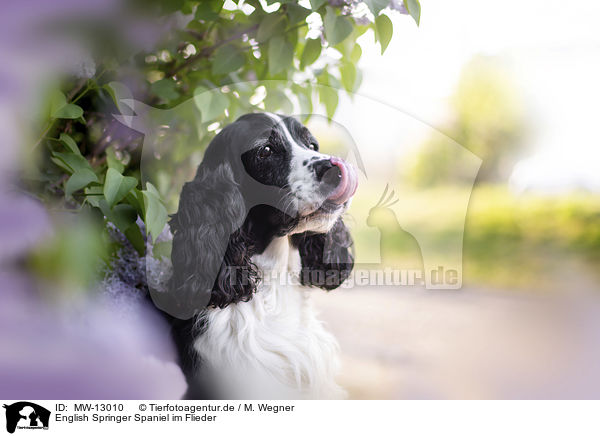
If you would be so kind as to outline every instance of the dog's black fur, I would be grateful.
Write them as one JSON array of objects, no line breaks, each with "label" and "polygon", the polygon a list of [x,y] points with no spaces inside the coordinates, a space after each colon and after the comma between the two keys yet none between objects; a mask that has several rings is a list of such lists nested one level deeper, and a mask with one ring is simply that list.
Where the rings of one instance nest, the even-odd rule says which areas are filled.
[{"label": "dog's black fur", "polygon": [[[195,337],[202,333],[202,312],[207,307],[223,308],[232,304],[242,304],[252,298],[260,279],[258,270],[251,260],[252,256],[262,253],[274,237],[286,235],[298,222],[298,217],[294,210],[286,208],[285,200],[290,188],[287,184],[287,176],[290,170],[290,145],[277,124],[264,114],[247,114],[223,129],[211,142],[194,179],[183,186],[177,213],[172,216],[170,226],[174,236],[172,254],[173,274],[168,285],[168,293],[155,298],[155,303],[173,316],[169,316],[173,330],[173,337],[179,351],[180,364],[190,387],[186,397],[193,398],[209,396],[195,377],[198,361],[192,346]],[[352,238],[340,218],[328,233],[320,234],[309,232],[293,235],[292,242],[300,252],[302,264],[301,283],[306,286],[316,286],[329,290],[336,288],[347,278],[353,267]],[[308,148],[318,149],[318,143],[308,130],[294,118],[281,118],[297,142]],[[322,162],[313,162],[314,171],[323,171]],[[265,159],[264,144],[268,144],[272,153]],[[321,275],[326,271],[333,271],[337,274]],[[333,189],[324,183],[324,189]]]}]

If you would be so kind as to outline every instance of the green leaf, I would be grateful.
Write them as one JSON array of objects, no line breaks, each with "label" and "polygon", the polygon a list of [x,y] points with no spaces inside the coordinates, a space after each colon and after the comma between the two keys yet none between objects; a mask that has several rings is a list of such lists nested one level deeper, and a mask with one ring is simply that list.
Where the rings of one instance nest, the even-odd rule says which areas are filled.
[{"label": "green leaf", "polygon": [[102,86],[102,88],[109,94],[115,105],[121,114],[128,115],[133,115],[132,109],[128,105],[120,103],[123,100],[133,100],[133,96],[131,92],[127,86],[119,82],[111,81],[111,82]]},{"label": "green leaf", "polygon": [[214,89],[210,90],[204,86],[199,86],[194,91],[194,102],[196,106],[201,113],[201,121],[206,122],[211,121],[219,116],[223,114],[224,110],[229,106],[229,99],[218,89]]},{"label": "green leaf", "polygon": [[148,182],[146,185],[146,189],[145,192],[147,192],[155,196],[159,199],[161,198],[161,194],[160,193],[157,189],[152,183]]},{"label": "green leaf", "polygon": [[315,62],[319,57],[322,49],[321,40],[319,39],[307,39],[301,58],[300,63],[300,68],[301,70]]},{"label": "green leaf", "polygon": [[269,74],[272,75],[276,74],[285,70],[292,64],[293,58],[293,46],[281,36],[275,36],[269,43],[268,55],[269,63]]},{"label": "green leaf", "polygon": [[231,45],[225,45],[217,50],[213,59],[212,68],[212,73],[215,75],[223,75],[237,70],[243,66],[245,62],[244,56],[239,49]]},{"label": "green leaf", "polygon": [[86,201],[94,207],[100,208],[100,201],[106,203],[103,196],[103,191],[102,186],[90,186],[83,189],[86,196]]},{"label": "green leaf", "polygon": [[132,226],[136,224],[135,223],[137,218],[137,213],[134,207],[128,204],[117,204],[110,210],[108,218],[124,233]]},{"label": "green leaf", "polygon": [[56,110],[52,112],[51,115],[53,118],[66,119],[77,119],[83,116],[83,109],[75,104],[67,104]]},{"label": "green leaf", "polygon": [[142,192],[144,198],[145,210],[144,220],[146,225],[147,234],[151,235],[153,241],[155,241],[162,231],[167,222],[168,215],[165,207],[160,199],[160,195],[154,186],[149,181],[146,185],[147,189]]},{"label": "green leaf", "polygon": [[266,42],[273,36],[281,34],[285,31],[286,25],[285,16],[280,14],[270,14],[263,19],[257,31],[256,40],[260,43]]},{"label": "green leaf", "polygon": [[356,68],[352,63],[348,62],[344,62],[339,68],[341,76],[341,80],[342,84],[347,92],[349,93],[353,92],[356,78]]},{"label": "green leaf", "polygon": [[264,100],[265,110],[272,112],[280,111],[284,113],[293,113],[293,104],[287,96],[282,90],[278,89],[269,89],[266,97]]},{"label": "green leaf", "polygon": [[100,207],[100,201],[104,201],[102,197],[101,196],[93,195],[86,195],[85,201],[91,205],[92,206],[98,208]]},{"label": "green leaf", "polygon": [[121,200],[137,185],[137,179],[133,177],[122,176],[118,171],[113,168],[109,168],[107,171],[103,190],[105,198],[110,208]]},{"label": "green leaf", "polygon": [[375,25],[377,36],[381,46],[381,54],[384,53],[391,40],[393,33],[393,26],[392,22],[389,17],[384,14],[378,16],[375,20]]},{"label": "green leaf", "polygon": [[73,139],[72,137],[65,133],[61,133],[59,137],[59,141],[63,143],[72,153],[77,154],[81,154],[81,153],[76,143]]},{"label": "green leaf", "polygon": [[292,92],[297,98],[300,109],[300,113],[303,117],[303,121],[306,121],[313,111],[312,100],[312,88],[309,83],[303,87],[297,84],[292,84]]},{"label": "green leaf", "polygon": [[338,103],[338,95],[337,90],[333,88],[328,86],[321,86],[319,90],[319,97],[321,102],[325,105],[327,116],[332,119],[337,107]]},{"label": "green leaf", "polygon": [[116,94],[114,88],[110,85],[113,83],[119,83],[117,82],[112,82],[107,84],[106,84],[101,87],[105,92],[109,94],[110,97],[114,104],[118,107],[119,101]]},{"label": "green leaf", "polygon": [[145,249],[145,241],[140,229],[137,224],[135,225],[131,225],[124,233],[127,238],[142,257],[144,255]]},{"label": "green leaf", "polygon": [[159,260],[163,257],[166,259],[170,259],[172,250],[172,241],[161,241],[153,245],[152,250],[153,257]]},{"label": "green leaf", "polygon": [[288,16],[290,21],[292,25],[305,20],[307,16],[311,13],[311,10],[307,9],[303,7],[293,3],[289,3],[286,7]]},{"label": "green leaf", "polygon": [[377,17],[381,11],[383,9],[389,5],[390,1],[388,0],[364,0],[364,2],[368,7],[375,17]]},{"label": "green leaf", "polygon": [[152,83],[151,87],[151,91],[156,95],[162,99],[168,102],[177,99],[180,95],[176,88],[176,84],[173,80],[167,79],[163,79]]},{"label": "green leaf", "polygon": [[127,202],[136,208],[140,216],[144,216],[145,212],[145,208],[144,199],[142,192],[136,188],[134,188],[127,194],[126,199]]},{"label": "green leaf", "polygon": [[181,13],[185,15],[191,15],[193,12],[194,14],[194,6],[196,5],[189,0],[185,0],[182,6],[181,7]]},{"label": "green leaf", "polygon": [[419,0],[403,0],[404,5],[408,11],[410,15],[415,21],[418,26],[420,23],[421,8]]},{"label": "green leaf", "polygon": [[65,95],[61,91],[57,91],[52,94],[50,101],[50,116],[53,118],[72,119],[76,119],[82,117],[83,113],[83,109],[80,107],[74,104],[67,103]]},{"label": "green leaf", "polygon": [[329,79],[330,75],[329,75],[327,67],[315,71],[315,75],[317,80],[317,83],[321,85],[329,85]]},{"label": "green leaf", "polygon": [[197,19],[205,21],[212,21],[218,18],[218,12],[217,12],[214,4],[219,2],[209,1],[204,0],[200,1],[196,8],[195,17]]},{"label": "green leaf", "polygon": [[60,159],[56,157],[50,157],[51,161],[54,162],[54,163],[65,171],[71,173],[74,171]]},{"label": "green leaf", "polygon": [[362,73],[360,69],[357,69],[356,72],[356,77],[355,81],[354,88],[353,92],[356,93],[359,89],[362,82]]},{"label": "green leaf", "polygon": [[101,210],[105,217],[117,227],[121,232],[125,233],[136,221],[137,217],[137,213],[134,207],[128,204],[119,204],[111,208],[105,200],[101,199],[98,203]]},{"label": "green leaf", "polygon": [[334,76],[330,74],[329,73],[328,85],[336,89],[340,89],[342,86],[339,80]]},{"label": "green leaf", "polygon": [[90,186],[85,189],[85,194],[88,195],[96,195],[103,196],[103,188],[100,186]]},{"label": "green leaf", "polygon": [[[140,230],[136,222],[138,215],[135,208],[128,204],[118,204],[111,209],[103,198],[94,204],[90,201],[94,206],[100,208],[105,217],[117,227],[127,238],[140,255],[143,255],[145,250],[145,242]],[[88,196],[88,201],[90,200]]]},{"label": "green leaf", "polygon": [[163,14],[168,14],[176,12],[181,11],[184,5],[184,0],[162,0],[162,1],[155,3],[160,7],[159,11]]},{"label": "green leaf", "polygon": [[66,96],[61,92],[57,90],[55,90],[50,97],[50,113],[51,115],[56,112],[68,103],[66,101]]},{"label": "green leaf", "polygon": [[313,11],[315,11],[321,7],[325,2],[327,0],[310,0],[310,3]]},{"label": "green leaf", "polygon": [[360,45],[357,42],[353,47],[352,51],[349,57],[350,61],[355,64],[358,62],[362,54],[362,50]]},{"label": "green leaf", "polygon": [[74,173],[67,181],[65,185],[65,195],[69,196],[93,182],[98,182],[98,179],[95,173],[88,169],[84,169]]},{"label": "green leaf", "polygon": [[331,46],[335,45],[343,41],[347,37],[349,36],[352,31],[352,24],[346,17],[336,14],[335,9],[328,7],[324,20],[325,33],[327,40]]},{"label": "green leaf", "polygon": [[91,170],[91,167],[88,161],[82,156],[80,154],[68,153],[53,152],[52,155],[55,158],[61,161],[63,165],[57,164],[68,171],[72,173],[80,171],[87,169]]}]

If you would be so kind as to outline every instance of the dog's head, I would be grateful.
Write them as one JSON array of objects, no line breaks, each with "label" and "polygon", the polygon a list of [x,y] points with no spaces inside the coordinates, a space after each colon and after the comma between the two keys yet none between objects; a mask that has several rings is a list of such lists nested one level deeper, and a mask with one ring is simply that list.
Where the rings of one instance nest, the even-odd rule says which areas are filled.
[{"label": "dog's head", "polygon": [[[178,211],[170,222],[174,235],[172,256],[173,274],[170,284],[170,292],[178,296],[179,305],[189,306],[187,310],[179,306],[179,311],[191,316],[190,308],[199,309],[207,304],[219,307],[250,299],[259,277],[249,258],[263,251],[273,238],[288,235],[300,251],[304,274],[301,278],[304,284],[332,289],[340,285],[352,269],[351,239],[341,220],[358,185],[355,169],[341,159],[320,153],[318,143],[309,130],[294,118],[265,113],[246,114],[223,129],[209,145],[195,178],[183,187]],[[309,272],[324,268],[339,271],[339,275],[322,284],[311,278]]]}]

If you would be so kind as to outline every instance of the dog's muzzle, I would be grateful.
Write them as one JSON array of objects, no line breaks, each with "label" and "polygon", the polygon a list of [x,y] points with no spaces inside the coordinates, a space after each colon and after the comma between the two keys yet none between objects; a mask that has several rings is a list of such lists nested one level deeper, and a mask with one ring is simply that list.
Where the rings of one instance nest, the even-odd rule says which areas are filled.
[{"label": "dog's muzzle", "polygon": [[358,184],[358,177],[356,171],[351,165],[339,158],[334,157],[319,161],[314,166],[318,181],[321,183],[321,189],[327,200],[332,203],[337,204],[342,204],[349,200],[357,190]]}]

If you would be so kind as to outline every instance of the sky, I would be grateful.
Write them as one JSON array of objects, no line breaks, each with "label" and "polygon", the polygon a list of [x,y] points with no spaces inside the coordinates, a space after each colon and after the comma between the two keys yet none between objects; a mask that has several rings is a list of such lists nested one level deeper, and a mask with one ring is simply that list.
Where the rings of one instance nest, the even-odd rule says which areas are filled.
[{"label": "sky", "polygon": [[[579,187],[600,191],[600,149],[596,133],[600,98],[600,3],[589,1],[562,2],[537,0],[493,2],[470,0],[422,0],[422,20],[419,28],[408,16],[390,12],[394,25],[394,36],[385,54],[381,56],[379,47],[369,33],[359,40],[364,52],[359,65],[363,72],[363,81],[359,94],[392,106],[434,128],[442,128],[447,113],[448,99],[455,87],[463,65],[476,55],[498,56],[506,60],[515,83],[523,97],[531,130],[528,154],[516,165],[509,182],[511,187],[518,191],[529,189],[554,192]],[[375,111],[365,111],[361,122],[370,126],[383,124]],[[354,103],[344,98],[339,105],[341,114]],[[378,139],[374,130],[373,143],[387,149]],[[406,132],[409,137],[416,140],[420,134]]]}]

